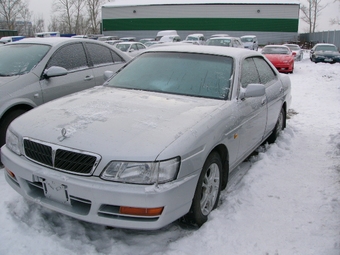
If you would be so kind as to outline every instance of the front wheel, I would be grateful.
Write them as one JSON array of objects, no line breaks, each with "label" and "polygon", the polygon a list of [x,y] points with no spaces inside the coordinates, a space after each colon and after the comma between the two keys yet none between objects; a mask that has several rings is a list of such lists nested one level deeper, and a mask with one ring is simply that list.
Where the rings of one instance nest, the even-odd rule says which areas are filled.
[{"label": "front wheel", "polygon": [[218,203],[221,189],[222,181],[222,165],[220,155],[216,152],[212,152],[207,159],[204,165],[198,181],[194,196],[190,210],[188,214],[184,217],[186,221],[199,227],[203,225],[206,222],[211,211],[216,208]]},{"label": "front wheel", "polygon": [[281,110],[279,114],[277,122],[272,133],[268,138],[268,143],[274,143],[279,135],[280,135],[281,131],[286,127],[286,114],[284,108],[281,108]]}]

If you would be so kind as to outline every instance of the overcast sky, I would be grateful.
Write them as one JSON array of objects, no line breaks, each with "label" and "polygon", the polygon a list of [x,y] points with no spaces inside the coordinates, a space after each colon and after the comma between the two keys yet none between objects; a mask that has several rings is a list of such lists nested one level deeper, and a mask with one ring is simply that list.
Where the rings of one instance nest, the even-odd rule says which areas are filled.
[{"label": "overcast sky", "polygon": [[[340,30],[340,25],[330,25],[329,20],[332,18],[339,18],[340,8],[340,3],[334,3],[333,0],[322,0],[321,4],[324,5],[328,4],[326,8],[321,12],[318,23],[317,31]],[[50,21],[51,11],[53,0],[29,0],[30,8],[33,12],[33,18],[43,17],[45,21],[45,28],[47,31],[47,27]],[[308,25],[300,19],[299,24],[299,33],[303,33],[308,31]],[[300,0],[301,4],[307,4],[309,0]],[[142,0],[136,0],[137,2]]]}]

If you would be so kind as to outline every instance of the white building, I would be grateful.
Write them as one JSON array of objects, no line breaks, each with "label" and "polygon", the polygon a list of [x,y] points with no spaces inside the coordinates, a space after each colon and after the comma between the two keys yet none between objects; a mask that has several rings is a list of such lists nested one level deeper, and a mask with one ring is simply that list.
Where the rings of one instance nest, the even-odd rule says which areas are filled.
[{"label": "white building", "polygon": [[298,29],[300,2],[297,0],[215,0],[208,1],[204,0],[115,0],[102,6],[102,26],[104,35],[133,36],[138,39],[143,37],[156,37],[157,31],[164,30],[177,30],[183,40],[188,34],[197,33],[202,33],[207,37],[213,34],[220,33],[226,33],[232,36],[241,36],[245,34],[255,34],[259,39],[259,44],[276,43],[282,43],[288,41],[296,41],[298,36]]}]

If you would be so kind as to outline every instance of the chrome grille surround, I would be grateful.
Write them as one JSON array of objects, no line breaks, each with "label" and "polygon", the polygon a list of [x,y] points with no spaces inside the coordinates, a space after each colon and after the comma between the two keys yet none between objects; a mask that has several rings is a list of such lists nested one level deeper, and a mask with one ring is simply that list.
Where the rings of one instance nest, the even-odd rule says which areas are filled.
[{"label": "chrome grille surround", "polygon": [[97,154],[89,152],[83,151],[37,140],[32,138],[24,137],[23,142],[24,153],[26,158],[34,162],[56,170],[79,175],[88,176],[92,175],[101,160],[101,156]]}]

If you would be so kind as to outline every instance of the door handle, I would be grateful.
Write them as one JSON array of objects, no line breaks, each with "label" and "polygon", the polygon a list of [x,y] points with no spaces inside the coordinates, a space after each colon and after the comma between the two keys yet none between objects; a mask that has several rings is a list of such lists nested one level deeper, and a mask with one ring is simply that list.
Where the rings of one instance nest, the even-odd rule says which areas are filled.
[{"label": "door handle", "polygon": [[266,98],[263,98],[261,102],[261,104],[262,106],[266,104]]},{"label": "door handle", "polygon": [[95,77],[93,75],[89,75],[84,78],[85,82],[87,80],[91,80]]}]

